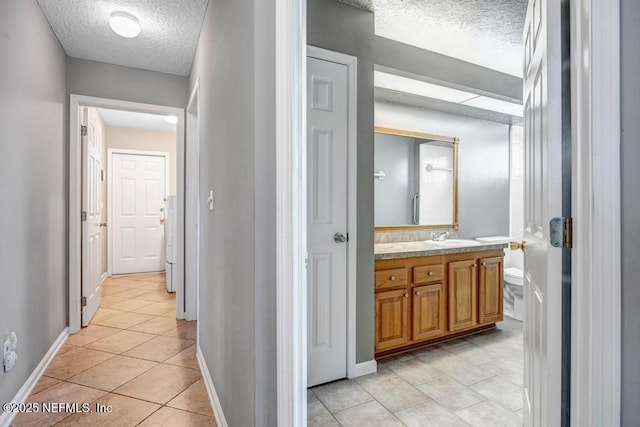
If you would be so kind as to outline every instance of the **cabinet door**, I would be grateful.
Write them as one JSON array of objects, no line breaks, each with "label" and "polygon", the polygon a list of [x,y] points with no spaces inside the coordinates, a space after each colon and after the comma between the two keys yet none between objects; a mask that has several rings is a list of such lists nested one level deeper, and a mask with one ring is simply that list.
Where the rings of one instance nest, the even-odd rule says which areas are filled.
[{"label": "cabinet door", "polygon": [[403,288],[402,290],[386,291],[376,293],[375,297],[376,313],[376,328],[375,347],[377,352],[404,345],[408,340],[408,292]]},{"label": "cabinet door", "polygon": [[479,324],[493,323],[503,320],[503,261],[502,257],[494,257],[490,258],[485,258],[480,260],[479,286]]},{"label": "cabinet door", "polygon": [[412,327],[412,340],[419,341],[441,336],[445,333],[445,309],[443,289],[443,284],[436,284],[432,285],[417,287],[413,288]]},{"label": "cabinet door", "polygon": [[462,261],[450,262],[448,268],[449,272],[448,279],[449,329],[451,332],[463,330],[474,327],[477,323],[477,266],[475,260],[464,260]]}]

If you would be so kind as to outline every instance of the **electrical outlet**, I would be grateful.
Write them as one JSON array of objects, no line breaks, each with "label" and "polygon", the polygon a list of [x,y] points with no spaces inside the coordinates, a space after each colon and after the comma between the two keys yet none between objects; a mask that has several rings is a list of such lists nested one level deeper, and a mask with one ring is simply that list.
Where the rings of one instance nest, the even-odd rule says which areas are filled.
[{"label": "electrical outlet", "polygon": [[214,210],[214,201],[213,190],[209,190],[209,195],[207,199],[207,202],[209,206],[209,210],[212,211]]},{"label": "electrical outlet", "polygon": [[10,332],[5,332],[3,342],[3,362],[4,372],[8,372],[12,370],[15,366],[18,356],[15,350],[17,349],[17,337],[16,332],[12,331]]}]

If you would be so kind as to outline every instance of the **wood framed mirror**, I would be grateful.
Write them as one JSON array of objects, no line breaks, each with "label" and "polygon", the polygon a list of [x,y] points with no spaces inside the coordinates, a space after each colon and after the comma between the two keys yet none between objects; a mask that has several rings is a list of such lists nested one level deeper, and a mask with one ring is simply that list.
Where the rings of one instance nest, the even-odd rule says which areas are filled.
[{"label": "wood framed mirror", "polygon": [[385,127],[375,127],[374,143],[375,147],[374,177],[375,183],[374,222],[376,231],[385,231],[409,229],[458,229],[458,138]]}]

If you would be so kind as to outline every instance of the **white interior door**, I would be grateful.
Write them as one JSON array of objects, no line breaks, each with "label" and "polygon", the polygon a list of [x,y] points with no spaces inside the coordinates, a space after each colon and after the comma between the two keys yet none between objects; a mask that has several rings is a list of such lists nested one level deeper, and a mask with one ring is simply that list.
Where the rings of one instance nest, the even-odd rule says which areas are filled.
[{"label": "white interior door", "polygon": [[101,127],[97,123],[96,112],[87,108],[82,108],[82,122],[85,130],[82,139],[82,209],[87,218],[82,223],[82,283],[81,287],[82,305],[82,326],[87,326],[95,314],[101,302],[101,262],[102,258],[101,219],[102,197],[101,199],[102,141]]},{"label": "white interior door", "polygon": [[307,62],[308,67],[307,86],[308,99],[307,170],[308,255],[308,387],[346,377],[347,373],[347,243],[347,201],[348,117],[348,68],[344,65],[308,57]]},{"label": "white interior door", "polygon": [[525,226],[524,237],[526,242],[525,259],[525,287],[526,309],[524,327],[525,370],[524,387],[524,417],[526,426],[547,426],[560,425],[561,391],[561,331],[562,291],[561,249],[549,246],[549,222],[552,217],[561,215],[562,150],[561,40],[561,15],[560,2],[545,0],[529,0],[524,32],[525,48],[524,70],[525,130]]},{"label": "white interior door", "polygon": [[147,155],[112,153],[112,198],[111,202],[112,216],[112,246],[113,274],[124,274],[160,271],[165,270],[164,223],[164,199],[166,195],[166,158],[162,155]]}]

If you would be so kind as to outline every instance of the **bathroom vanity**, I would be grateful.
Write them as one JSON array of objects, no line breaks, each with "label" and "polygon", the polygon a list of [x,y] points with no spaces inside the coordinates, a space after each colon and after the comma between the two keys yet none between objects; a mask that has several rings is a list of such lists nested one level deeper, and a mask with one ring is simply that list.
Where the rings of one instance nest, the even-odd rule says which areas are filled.
[{"label": "bathroom vanity", "polygon": [[470,334],[495,327],[495,323],[503,319],[503,262],[505,243],[481,244],[472,240],[454,239],[440,242],[428,241],[381,243],[375,245],[375,353],[378,357],[445,340]]}]

